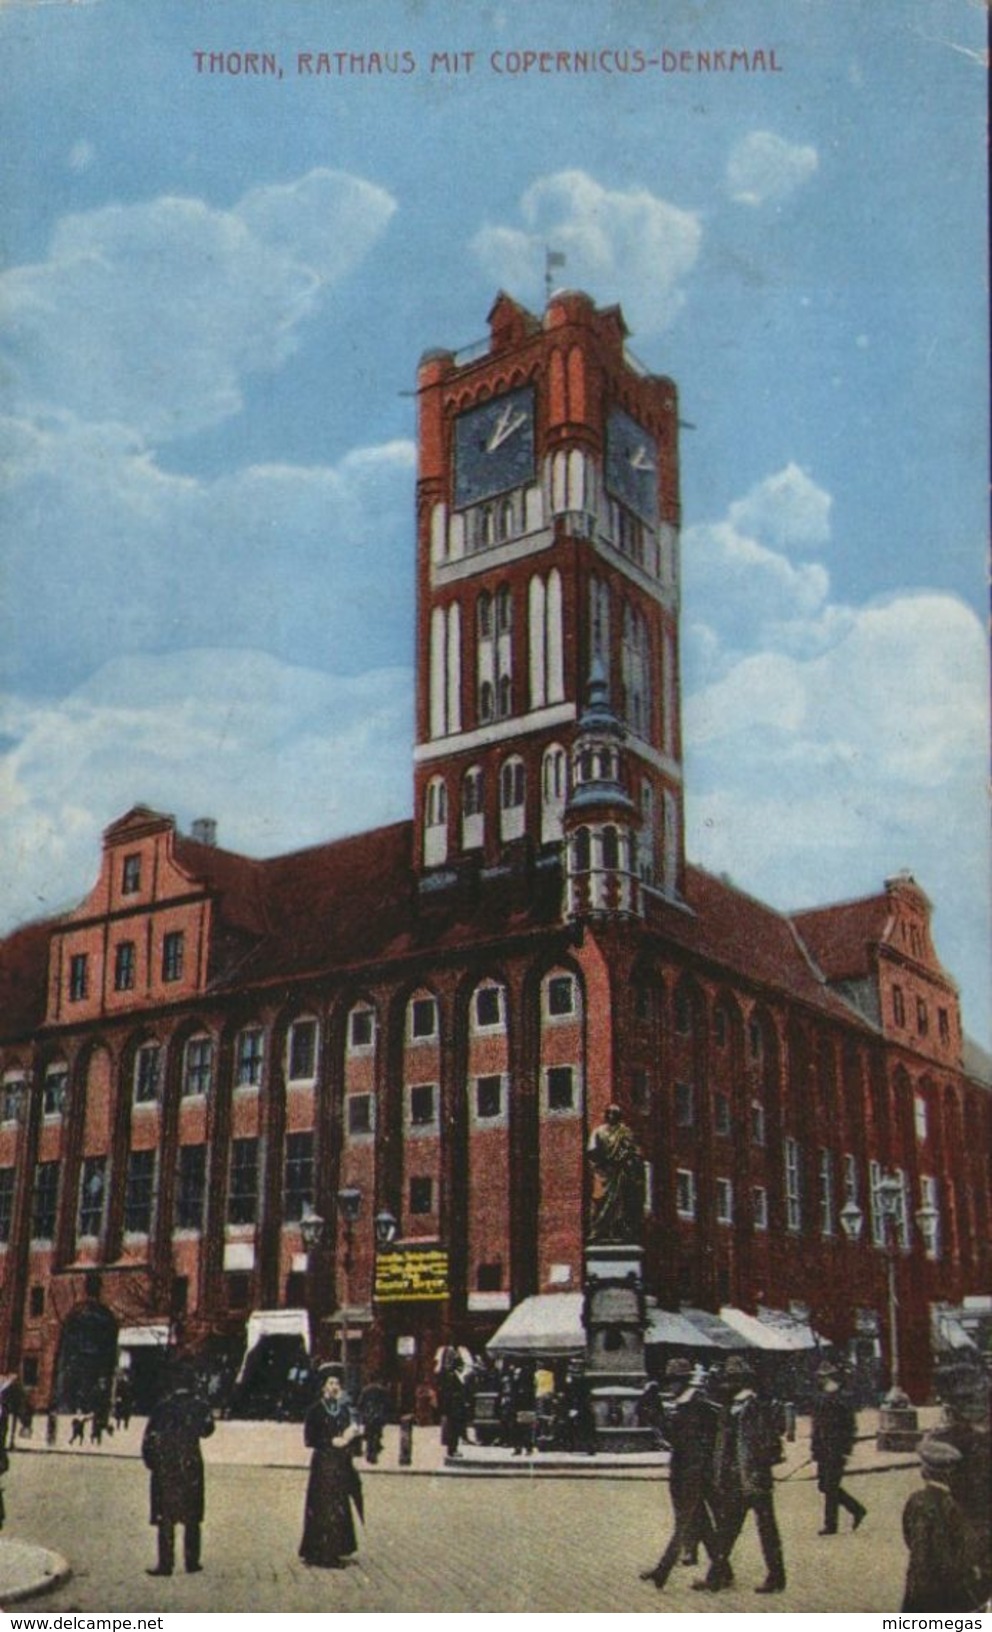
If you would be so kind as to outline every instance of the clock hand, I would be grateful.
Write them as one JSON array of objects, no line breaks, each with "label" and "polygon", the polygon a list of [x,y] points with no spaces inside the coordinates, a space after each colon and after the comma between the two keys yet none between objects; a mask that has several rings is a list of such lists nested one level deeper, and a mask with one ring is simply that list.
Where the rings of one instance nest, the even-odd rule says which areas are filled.
[{"label": "clock hand", "polygon": [[522,411],[515,411],[508,404],[501,412],[493,428],[486,446],[486,451],[491,453],[496,450],[526,423],[527,415]]},{"label": "clock hand", "polygon": [[646,472],[653,472],[654,468],[653,462],[650,458],[644,445],[642,443],[630,457],[630,465],[634,470]]}]

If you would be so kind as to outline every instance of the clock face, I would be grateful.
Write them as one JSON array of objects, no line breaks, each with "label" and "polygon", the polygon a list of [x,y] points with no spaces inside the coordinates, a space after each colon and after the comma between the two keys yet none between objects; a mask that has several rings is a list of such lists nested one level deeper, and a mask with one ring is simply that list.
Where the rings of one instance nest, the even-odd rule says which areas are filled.
[{"label": "clock face", "polygon": [[616,498],[642,520],[652,526],[656,526],[658,515],[658,457],[655,439],[622,409],[611,410],[607,426],[606,475],[607,487]]},{"label": "clock face", "polygon": [[459,508],[475,503],[533,480],[535,472],[534,392],[533,387],[522,387],[464,412],[455,421],[454,450],[454,506]]}]

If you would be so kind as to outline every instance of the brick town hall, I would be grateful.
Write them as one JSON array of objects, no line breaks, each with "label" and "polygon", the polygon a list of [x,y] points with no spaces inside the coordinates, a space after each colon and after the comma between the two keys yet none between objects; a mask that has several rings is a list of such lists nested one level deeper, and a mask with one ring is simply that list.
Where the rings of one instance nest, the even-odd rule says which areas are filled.
[{"label": "brick town hall", "polygon": [[[887,1268],[895,1276],[903,1386],[920,1399],[930,1385],[932,1308],[991,1290],[989,1160],[992,1102],[982,1063],[962,1036],[957,988],[936,958],[927,896],[908,874],[890,878],[874,896],[786,916],[685,861],[680,706],[678,404],[673,382],[646,373],[626,355],[623,315],[572,292],[552,296],[541,319],[501,294],[491,310],[489,344],[466,355],[432,350],[420,362],[416,545],[417,617],[413,819],[263,861],[224,850],[207,820],[183,835],[171,817],[138,805],[106,829],[98,881],[73,912],[16,930],[0,947],[0,1370],[19,1374],[40,1406],[59,1391],[75,1317],[95,1288],[138,1382],[162,1343],[238,1358],[250,1321],[309,1332],[313,1348],[382,1374],[408,1398],[444,1341],[479,1349],[521,1301],[580,1292],[591,1186],[585,1145],[610,1102],[618,1102],[645,1156],[644,1280],[653,1308],[759,1316],[794,1310],[827,1342],[889,1354]],[[853,1199],[865,1226],[853,1240],[839,1217]],[[887,1177],[897,1182],[896,1206],[882,1207]]]}]

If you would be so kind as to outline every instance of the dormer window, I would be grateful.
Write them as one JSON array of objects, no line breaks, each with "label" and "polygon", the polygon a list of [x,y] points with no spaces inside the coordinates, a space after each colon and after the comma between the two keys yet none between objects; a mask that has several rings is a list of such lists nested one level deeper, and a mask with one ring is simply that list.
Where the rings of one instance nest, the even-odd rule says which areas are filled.
[{"label": "dormer window", "polygon": [[182,931],[172,931],[165,934],[163,938],[162,961],[162,982],[176,982],[182,979],[184,960],[184,936]]},{"label": "dormer window", "polygon": [[84,953],[74,955],[70,958],[69,969],[69,1001],[82,1001],[88,996],[88,956]]},{"label": "dormer window", "polygon": [[134,941],[124,941],[117,944],[115,951],[114,986],[116,991],[128,991],[134,989],[136,973],[136,950]]},{"label": "dormer window", "polygon": [[137,893],[141,886],[141,855],[136,853],[126,855],[123,859],[121,890],[124,895]]}]

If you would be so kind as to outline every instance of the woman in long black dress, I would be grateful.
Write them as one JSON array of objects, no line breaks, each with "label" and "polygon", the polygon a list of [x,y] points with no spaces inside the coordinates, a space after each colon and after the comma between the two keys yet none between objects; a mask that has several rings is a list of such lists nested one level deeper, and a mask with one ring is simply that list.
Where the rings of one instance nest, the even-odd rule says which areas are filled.
[{"label": "woman in long black dress", "polygon": [[308,1565],[326,1568],[341,1568],[345,1559],[356,1551],[357,1543],[351,1504],[362,1514],[361,1483],[352,1458],[360,1440],[360,1430],[350,1402],[337,1375],[330,1372],[321,1375],[321,1395],[305,1416],[304,1439],[312,1454],[305,1506],[304,1528],[298,1556]]}]

